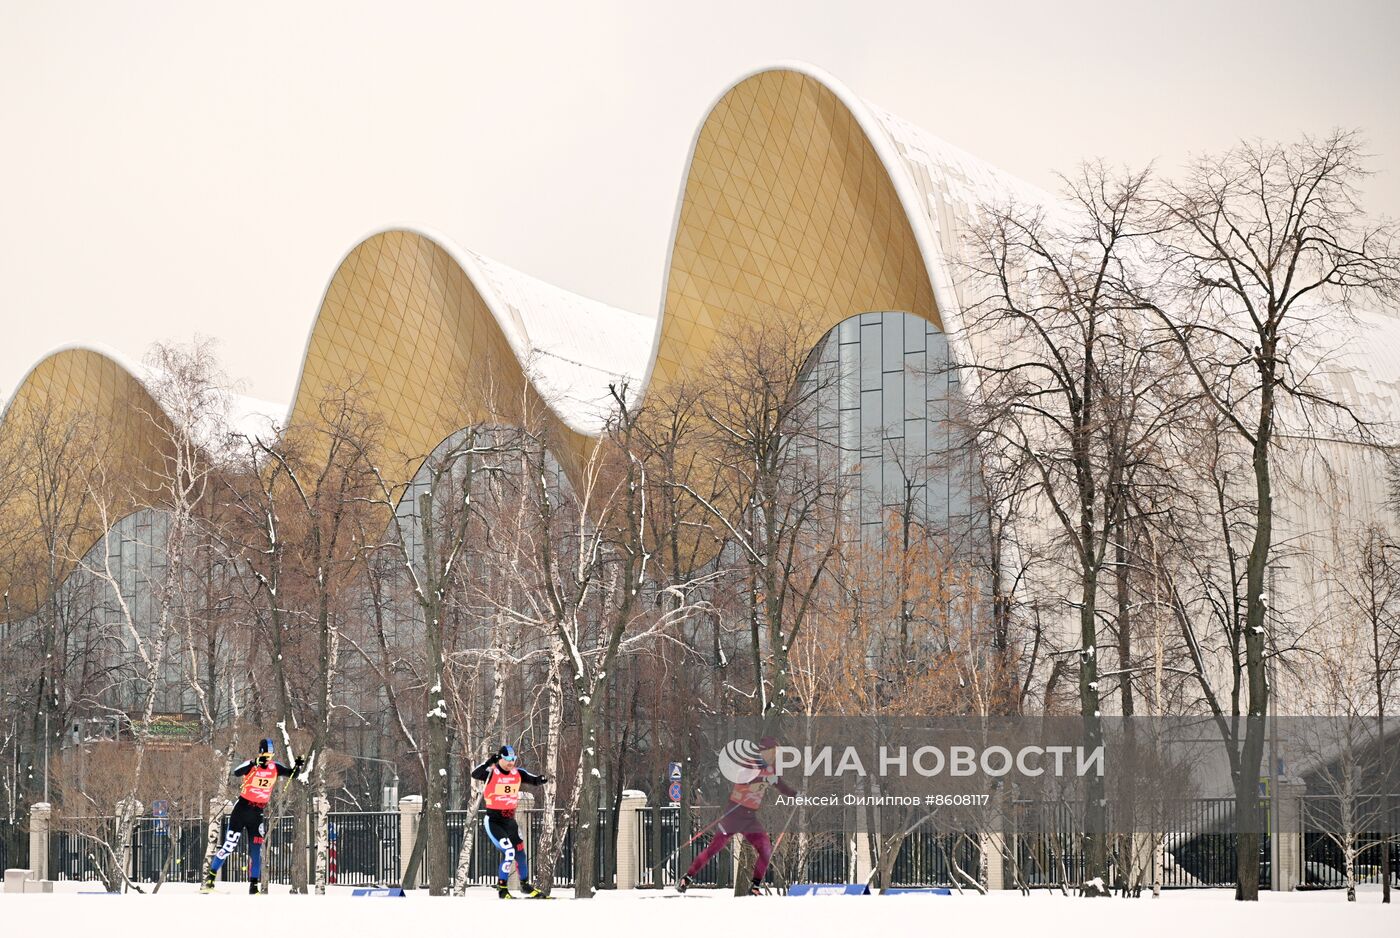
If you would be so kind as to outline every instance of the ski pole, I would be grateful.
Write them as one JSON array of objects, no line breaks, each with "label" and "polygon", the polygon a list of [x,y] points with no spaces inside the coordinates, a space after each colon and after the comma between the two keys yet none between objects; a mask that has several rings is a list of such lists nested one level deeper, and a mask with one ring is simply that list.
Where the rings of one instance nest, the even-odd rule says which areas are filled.
[{"label": "ski pole", "polygon": [[769,867],[771,871],[778,874],[784,881],[781,885],[785,894],[787,887],[791,884],[787,877],[783,874],[777,862],[777,854],[786,835],[796,812],[796,804],[790,810],[782,828],[773,846],[772,854],[774,863]]},{"label": "ski pole", "polygon": [[707,825],[690,838],[682,843],[678,843],[674,850],[670,853],[662,865],[667,866],[677,857],[681,850],[693,843],[718,824],[738,807],[738,803],[731,802],[730,807],[713,821]]}]

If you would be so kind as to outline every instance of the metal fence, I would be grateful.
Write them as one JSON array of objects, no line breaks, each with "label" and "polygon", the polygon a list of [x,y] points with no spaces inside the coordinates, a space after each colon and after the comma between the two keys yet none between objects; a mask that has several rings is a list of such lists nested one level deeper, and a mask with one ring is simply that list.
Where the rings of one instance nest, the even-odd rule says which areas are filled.
[{"label": "metal fence", "polygon": [[109,860],[105,845],[113,841],[114,819],[77,817],[64,820],[63,826],[50,830],[48,867],[50,878],[56,880],[87,880],[100,879],[102,872]]},{"label": "metal fence", "polygon": [[201,820],[174,820],[167,818],[145,817],[137,819],[133,834],[132,878],[137,881],[195,882],[200,878],[206,850],[206,823]]},{"label": "metal fence", "polygon": [[[1234,885],[1237,879],[1237,836],[1231,830],[1235,807],[1233,798],[1186,799],[1168,806],[1163,827],[1164,845],[1161,877],[1163,888],[1221,887]],[[1269,859],[1271,848],[1270,834],[1266,833],[1259,838],[1260,886],[1267,889],[1271,874]],[[1264,817],[1271,817],[1270,799],[1261,797],[1259,805]]]},{"label": "metal fence", "polygon": [[[1306,795],[1303,799],[1304,838],[1303,843],[1303,887],[1308,888],[1337,888],[1345,886],[1347,878],[1347,858],[1343,845],[1347,840],[1339,831],[1356,830],[1350,846],[1355,850],[1355,882],[1360,883],[1380,883],[1386,839],[1380,831],[1400,831],[1400,795],[1383,800],[1380,796],[1352,799],[1344,812],[1342,799],[1332,796]],[[1400,843],[1390,843],[1392,876],[1400,871]],[[1389,824],[1382,823],[1386,811],[1391,815]]]},{"label": "metal fence", "polygon": [[[401,867],[400,818],[399,812],[330,812],[327,829],[335,852],[328,881],[340,885],[398,885]],[[130,878],[138,882],[199,882],[207,846],[205,821],[145,817],[137,819],[133,834]],[[115,843],[113,818],[71,818],[60,821],[50,833],[50,876],[55,879],[96,880],[113,857],[106,845]],[[268,821],[262,861],[262,881],[288,885],[292,879],[294,818],[283,816]],[[495,884],[501,855],[479,828],[481,813],[472,822],[478,825],[469,870],[469,883]],[[600,886],[607,889],[614,884],[616,864],[609,842],[613,837],[611,812],[599,812],[595,868]],[[557,815],[564,840],[554,879],[557,885],[572,885],[574,872],[573,832],[561,811]],[[221,882],[247,882],[251,862],[246,837],[220,869]],[[461,847],[468,811],[448,811],[449,846],[454,864]],[[527,834],[527,852],[534,859],[543,811],[520,812]],[[308,835],[306,842],[308,869],[314,869],[314,847]],[[221,844],[227,833],[228,817],[224,817],[218,836]]]},{"label": "metal fence", "polygon": [[[640,860],[639,885],[654,888],[658,846],[660,850],[662,885],[673,885],[691,861],[705,847],[705,837],[698,838],[686,848],[678,837],[681,819],[680,806],[648,806],[638,812],[638,847]],[[731,851],[736,847],[731,845],[710,859],[692,880],[698,885],[733,888]],[[702,830],[702,819],[715,817],[721,808],[698,806],[691,808],[690,827],[684,839],[689,840]],[[660,824],[658,844],[656,824]]]},{"label": "metal fence", "polygon": [[780,837],[771,869],[766,878],[769,883],[785,886],[795,882],[844,882],[851,878],[854,868],[853,859],[856,847],[855,837],[835,832],[821,832],[802,835],[790,833]]},{"label": "metal fence", "polygon": [[[467,823],[473,824],[475,830],[467,877],[468,883],[478,885],[494,885],[498,879],[502,854],[485,833],[481,825],[486,812],[448,811],[447,819],[450,856],[455,859],[460,855]],[[612,811],[598,811],[596,817],[595,879],[600,888],[612,888],[615,884],[616,865],[614,851],[609,848],[609,841],[613,839]],[[562,832],[563,842],[558,860],[554,867],[553,883],[558,886],[568,886],[574,884],[574,832],[565,812],[556,810],[556,829]],[[517,812],[516,818],[524,834],[527,855],[533,869],[540,860],[539,845],[544,819],[544,809],[522,809]]]},{"label": "metal fence", "polygon": [[[197,882],[201,878],[207,846],[207,823],[199,819],[173,819],[162,817],[139,817],[133,828],[128,876],[135,882]],[[110,845],[115,845],[115,819],[107,818],[64,818],[57,820],[49,838],[49,876],[56,880],[97,880],[115,859]],[[291,882],[293,818],[285,816],[270,820],[263,852],[263,880],[272,883]],[[244,838],[220,870],[220,880],[246,883],[250,862],[248,839]],[[223,818],[217,840],[221,844],[227,832],[228,818]]]},{"label": "metal fence", "polygon": [[328,815],[329,837],[335,849],[334,883],[346,885],[396,885],[400,878],[400,815],[395,812],[333,812]]},{"label": "metal fence", "polygon": [[[399,877],[399,816],[397,812],[333,812],[328,815],[328,829],[335,852],[330,882],[349,885],[397,884]],[[202,875],[207,846],[207,825],[203,819],[172,819],[164,817],[138,817],[133,830],[129,877],[136,882],[198,882]],[[49,836],[50,877],[62,880],[99,880],[106,865],[115,859],[106,845],[115,843],[113,818],[68,818],[60,820]],[[283,816],[269,820],[264,845],[262,879],[268,883],[290,884],[293,864],[293,817]],[[220,879],[229,882],[247,882],[251,860],[247,838],[243,838],[220,870]],[[315,864],[310,836],[307,840],[308,870]],[[228,818],[223,818],[218,834],[220,844],[227,834]]]},{"label": "metal fence", "polygon": [[[660,848],[661,886],[673,885],[689,864],[708,844],[713,831],[698,837],[707,822],[717,816],[722,808],[699,806],[691,808],[691,823],[685,839],[696,838],[687,846],[678,837],[681,820],[680,806],[644,807],[638,811],[637,849],[640,865],[637,885],[646,888],[656,886],[657,849]],[[842,882],[850,876],[853,843],[850,837],[837,833],[801,834],[779,832],[774,843],[775,849],[764,881],[780,887],[793,882]],[[742,849],[743,837],[735,837],[691,878],[696,886],[733,888],[734,854]],[[659,841],[656,825],[660,822]],[[747,880],[747,870],[740,873]]]},{"label": "metal fence", "polygon": [[890,885],[899,887],[948,886],[962,887],[978,877],[981,857],[980,839],[976,833],[950,832],[924,827],[916,829],[906,837],[900,847],[891,871]]},{"label": "metal fence", "polygon": [[27,826],[14,821],[0,819],[0,870],[15,868],[29,868],[29,842]]},{"label": "metal fence", "polygon": [[[1014,834],[1012,877],[1018,884],[1031,888],[1044,888],[1078,884],[1085,881],[1087,868],[1083,830],[1082,805],[1070,802],[1039,802],[1017,801],[1011,805],[1009,825]],[[1113,864],[1114,852],[1110,849],[1109,860]]]},{"label": "metal fence", "polygon": [[[1233,799],[1185,799],[1167,806],[1151,821],[1160,834],[1161,882],[1165,888],[1227,887],[1236,881],[1236,837],[1233,833]],[[1075,804],[1016,802],[1007,817],[1006,842],[1012,883],[1033,888],[1075,886],[1085,879],[1083,827]],[[333,882],[345,885],[398,884],[402,858],[399,812],[332,812],[328,818],[335,855]],[[196,882],[200,878],[207,844],[207,823],[199,819],[139,817],[133,832],[129,876],[136,882]],[[980,872],[982,841],[976,832],[947,831],[931,825],[914,829],[902,842],[892,868],[891,886],[964,886]],[[669,887],[709,840],[706,835],[685,846],[722,809],[700,806],[691,809],[689,830],[681,837],[678,806],[640,808],[635,827],[639,887],[656,887],[656,865],[660,861],[660,885]],[[854,877],[862,833],[794,833],[779,834],[767,880],[778,887],[794,882],[845,882]],[[55,818],[48,840],[49,877],[60,880],[97,880],[113,860],[114,818]],[[1308,795],[1303,800],[1302,888],[1335,888],[1346,884],[1346,856],[1336,832],[1342,828],[1338,800]],[[501,855],[479,826],[483,813],[452,811],[448,813],[449,848],[455,863],[468,822],[476,828],[467,881],[488,886],[496,881]],[[263,879],[270,883],[289,884],[292,870],[293,818],[285,816],[269,820],[263,855]],[[617,851],[614,813],[600,810],[595,816],[598,834],[595,867],[600,888],[616,886]],[[1379,881],[1384,847],[1380,833],[1357,833],[1356,879],[1362,884]],[[697,886],[732,887],[735,853],[743,842],[737,837],[693,877]],[[574,884],[574,832],[562,811],[555,816],[563,839],[553,881],[563,887]],[[519,812],[531,862],[538,865],[543,809]],[[1127,870],[1131,835],[1108,836],[1111,883]],[[1351,816],[1369,819],[1371,831],[1400,829],[1400,795],[1379,808],[1392,811],[1390,827],[1380,824],[1375,805],[1362,805]],[[246,882],[249,862],[247,842],[242,842],[220,871],[223,881]],[[13,844],[29,845],[13,829],[0,832],[6,867],[22,863]],[[1260,881],[1266,888],[1270,881],[1269,834],[1260,837]],[[1393,868],[1400,872],[1400,844],[1391,844]],[[308,836],[308,868],[313,859]],[[218,838],[226,834],[227,817]]]},{"label": "metal fence", "polygon": [[[1233,798],[1198,798],[1173,801],[1159,805],[1151,818],[1142,818],[1143,825],[1154,826],[1161,837],[1161,883],[1164,888],[1230,887],[1237,881],[1236,835],[1229,830],[1233,826],[1234,806]],[[1013,847],[1014,875],[1019,883],[1030,888],[1076,886],[1087,878],[1081,805],[1074,803],[1017,802],[1012,806],[1011,829],[1015,831]],[[1109,834],[1106,844],[1110,882],[1119,882],[1129,867],[1129,853],[1134,847],[1132,834]],[[1266,887],[1269,881],[1270,836],[1266,833],[1260,836],[1260,883]],[[1270,809],[1268,797],[1260,799],[1260,809],[1267,818]],[[1109,828],[1117,826],[1110,804]]]}]

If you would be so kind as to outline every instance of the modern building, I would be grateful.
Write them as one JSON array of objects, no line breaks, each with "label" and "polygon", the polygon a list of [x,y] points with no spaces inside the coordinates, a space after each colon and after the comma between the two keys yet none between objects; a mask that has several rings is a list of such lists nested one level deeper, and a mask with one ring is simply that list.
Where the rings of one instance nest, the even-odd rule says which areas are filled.
[{"label": "modern building", "polygon": [[[823,360],[838,372],[830,432],[861,451],[862,523],[876,527],[890,498],[894,455],[928,456],[948,447],[946,405],[959,391],[955,372],[938,384],[924,380],[933,358],[967,355],[961,317],[968,301],[953,271],[980,204],[1009,199],[1052,207],[1055,199],[863,100],[834,78],[808,65],[784,64],[743,75],[719,96],[701,121],[689,150],[668,245],[663,296],[654,317],[614,308],[551,286],[420,230],[382,231],[355,245],[332,275],[308,337],[298,386],[283,423],[294,426],[313,417],[322,389],[356,380],[370,407],[383,415],[391,446],[406,457],[394,481],[412,480],[422,457],[469,423],[534,402],[548,411],[569,448],[578,454],[602,431],[610,382],[625,381],[645,394],[700,369],[724,330],[787,310],[815,310]],[[56,351],[35,366],[6,405],[1,434],[56,408],[96,414],[109,429],[109,461],[138,478],[166,455],[150,395],[133,372],[112,356],[85,347]],[[1338,509],[1359,520],[1381,512],[1386,485],[1370,456],[1340,443],[1329,456],[1338,467],[1340,509],[1301,494],[1288,500],[1287,537],[1326,540]],[[1400,319],[1370,316],[1366,344],[1337,370],[1338,393],[1385,413],[1400,404]],[[950,519],[968,513],[968,482],[949,478],[929,480],[921,504],[930,518]],[[1299,605],[1325,606],[1327,590],[1320,571],[1293,571]],[[79,509],[66,535],[80,552],[102,535],[90,508]],[[49,550],[32,531],[18,534],[37,556]],[[4,511],[18,518],[32,509],[6,505]],[[0,584],[18,598],[21,584]]]}]

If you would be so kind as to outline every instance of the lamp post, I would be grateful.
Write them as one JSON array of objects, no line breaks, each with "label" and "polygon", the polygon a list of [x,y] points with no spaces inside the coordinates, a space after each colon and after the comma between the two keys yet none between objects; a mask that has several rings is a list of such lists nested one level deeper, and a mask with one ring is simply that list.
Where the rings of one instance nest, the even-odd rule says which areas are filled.
[{"label": "lamp post", "polygon": [[381,791],[381,810],[390,810],[396,807],[398,802],[399,782],[397,763],[383,758],[352,755],[351,758],[358,761],[368,761],[375,762],[390,766],[393,774],[393,779],[391,785],[390,794],[386,797]]}]

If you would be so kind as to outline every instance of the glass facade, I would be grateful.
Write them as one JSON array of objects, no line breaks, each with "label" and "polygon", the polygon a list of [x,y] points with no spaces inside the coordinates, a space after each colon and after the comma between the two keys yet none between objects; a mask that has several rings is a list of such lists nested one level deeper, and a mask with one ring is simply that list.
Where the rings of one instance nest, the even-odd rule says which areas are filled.
[{"label": "glass facade", "polygon": [[[54,620],[52,625],[79,645],[69,653],[87,655],[86,667],[106,670],[110,681],[101,705],[130,713],[138,711],[145,696],[146,682],[137,665],[135,630],[152,655],[163,605],[162,594],[169,586],[166,580],[168,526],[164,513],[143,508],[117,521],[86,554],[42,610],[13,625],[16,636],[45,627],[46,617]],[[154,706],[157,715],[191,712],[195,705],[194,694],[182,674],[178,636],[166,650]],[[173,608],[167,614],[174,617],[181,613]]]},{"label": "glass facade", "polygon": [[890,523],[906,516],[930,532],[960,539],[974,522],[973,475],[969,470],[969,451],[960,444],[952,410],[960,396],[958,371],[950,368],[946,336],[924,318],[900,312],[875,312],[849,317],[826,335],[815,351],[805,380],[815,397],[817,431],[823,443],[835,446],[843,473],[851,480],[845,497],[851,520],[859,524],[863,543],[879,545]]}]

